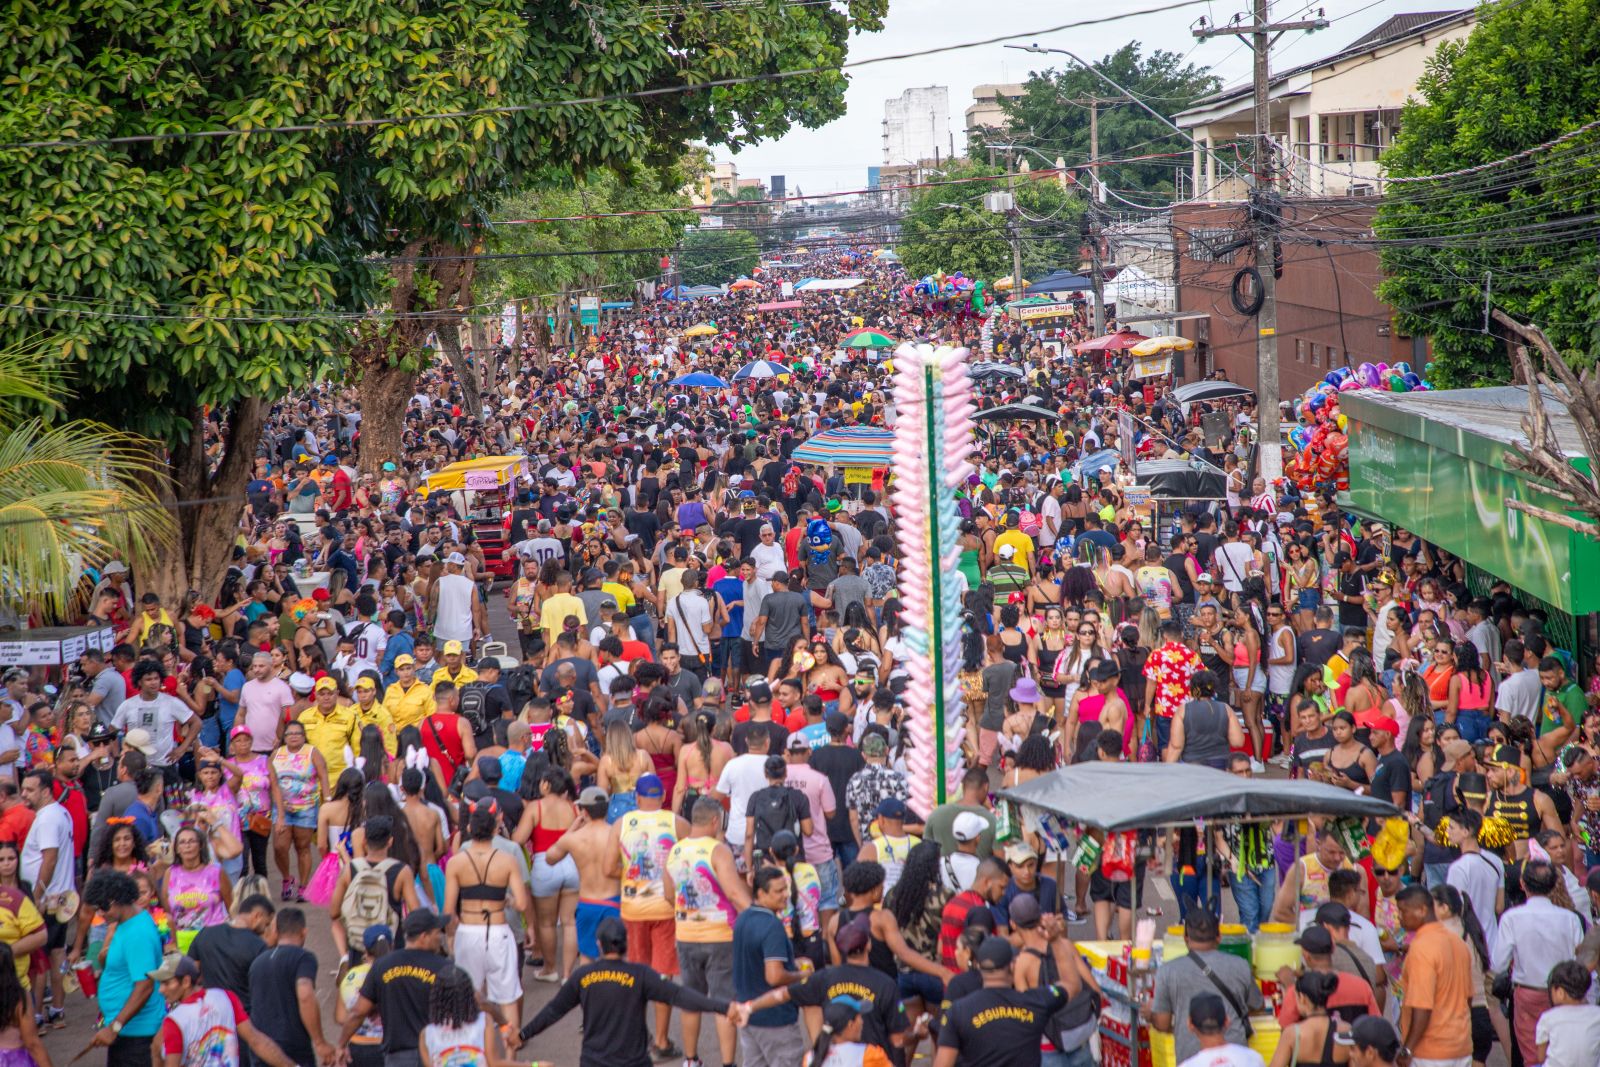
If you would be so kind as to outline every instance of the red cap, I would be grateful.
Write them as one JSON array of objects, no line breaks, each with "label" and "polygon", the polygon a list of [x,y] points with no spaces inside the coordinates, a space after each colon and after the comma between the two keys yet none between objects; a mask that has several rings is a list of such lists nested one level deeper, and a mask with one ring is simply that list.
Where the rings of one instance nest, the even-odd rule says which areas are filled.
[{"label": "red cap", "polygon": [[318,587],[311,592],[311,599],[318,602],[324,602],[331,599],[331,595],[327,589]]},{"label": "red cap", "polygon": [[1368,719],[1366,724],[1369,730],[1376,730],[1389,733],[1393,737],[1398,737],[1400,730],[1397,722],[1393,717],[1379,715]]}]

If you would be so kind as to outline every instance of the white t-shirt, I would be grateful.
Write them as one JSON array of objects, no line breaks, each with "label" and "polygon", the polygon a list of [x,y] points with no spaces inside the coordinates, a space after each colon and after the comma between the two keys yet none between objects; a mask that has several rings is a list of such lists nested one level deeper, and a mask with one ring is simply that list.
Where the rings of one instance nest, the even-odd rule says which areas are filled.
[{"label": "white t-shirt", "polygon": [[737,852],[744,845],[748,800],[753,793],[767,785],[764,767],[768,754],[747,753],[735,757],[727,763],[715,787],[716,791],[730,798],[728,825],[726,835],[728,845]]},{"label": "white t-shirt", "polygon": [[1352,911],[1349,940],[1376,962],[1385,959],[1379,934],[1374,924],[1359,913]]},{"label": "white t-shirt", "polygon": [[520,559],[532,559],[541,565],[553,559],[561,559],[563,555],[563,546],[558,539],[547,536],[540,536],[521,541],[514,547]]},{"label": "white t-shirt", "polygon": [[71,816],[60,803],[51,803],[38,811],[21,850],[20,863],[21,878],[37,887],[45,849],[57,849],[56,863],[49,885],[43,888],[41,896],[68,892],[74,888],[75,856]]},{"label": "white t-shirt", "polygon": [[1265,1067],[1265,1061],[1259,1053],[1247,1047],[1230,1043],[1211,1049],[1205,1049],[1183,1061],[1178,1067]]},{"label": "white t-shirt", "polygon": [[171,752],[176,746],[174,728],[189,721],[194,716],[189,707],[176,698],[160,692],[154,701],[145,701],[139,694],[126,700],[117,709],[111,725],[122,732],[135,728],[145,729],[150,735],[157,751],[150,764],[159,767],[171,763]]},{"label": "white t-shirt", "polygon": [[1495,907],[1497,896],[1504,883],[1504,863],[1498,857],[1483,851],[1464,853],[1449,864],[1445,882],[1468,898],[1484,934],[1486,950],[1492,956],[1495,949],[1498,933],[1498,919]]},{"label": "white t-shirt", "polygon": [[1531,721],[1535,718],[1542,706],[1544,697],[1543,686],[1536,671],[1522,669],[1505,677],[1496,687],[1495,710]]},{"label": "white t-shirt", "polygon": [[705,627],[711,623],[712,617],[711,609],[704,596],[697,591],[683,593],[671,600],[666,607],[665,614],[675,625],[676,643],[681,654],[704,656],[711,654],[711,639]]},{"label": "white t-shirt", "polygon": [[783,545],[775,538],[773,542],[759,544],[751,550],[750,557],[755,564],[757,577],[769,581],[777,574],[787,572],[786,559]]},{"label": "white t-shirt", "polygon": [[1546,1010],[1539,1018],[1536,1025],[1536,1042],[1547,1045],[1545,1067],[1595,1067],[1600,1046],[1600,1007],[1585,1004],[1555,1006]]},{"label": "white t-shirt", "polygon": [[381,663],[388,638],[381,625],[375,622],[368,621],[357,626],[353,631],[355,642],[355,659],[375,665]]},{"label": "white t-shirt", "polygon": [[1248,577],[1250,569],[1255,565],[1252,547],[1243,541],[1232,541],[1218,546],[1216,550],[1217,565],[1223,585],[1229,590],[1235,592],[1242,592],[1242,583]]},{"label": "white t-shirt", "polygon": [[945,888],[953,892],[961,892],[971,887],[974,881],[981,862],[977,856],[959,852],[954,852],[945,856],[940,864],[940,879]]}]

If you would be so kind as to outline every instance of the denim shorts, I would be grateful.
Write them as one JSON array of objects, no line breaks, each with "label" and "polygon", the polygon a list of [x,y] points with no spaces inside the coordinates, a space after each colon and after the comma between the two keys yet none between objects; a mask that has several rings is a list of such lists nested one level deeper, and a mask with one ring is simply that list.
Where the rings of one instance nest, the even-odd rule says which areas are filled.
[{"label": "denim shorts", "polygon": [[820,889],[820,909],[825,911],[839,908],[841,901],[841,885],[839,867],[835,859],[831,858],[823,862],[814,864],[818,877]]},{"label": "denim shorts", "polygon": [[311,829],[315,830],[317,823],[317,809],[311,808],[300,812],[289,811],[285,812],[283,821],[290,827]]}]

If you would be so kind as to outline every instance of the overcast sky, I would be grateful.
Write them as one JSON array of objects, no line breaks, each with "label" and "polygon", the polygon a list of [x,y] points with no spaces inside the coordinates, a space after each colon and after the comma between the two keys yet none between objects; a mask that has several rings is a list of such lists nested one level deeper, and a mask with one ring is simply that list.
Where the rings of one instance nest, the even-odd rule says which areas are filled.
[{"label": "overcast sky", "polygon": [[[1220,0],[1202,0],[1187,8],[1041,36],[1029,32],[1079,19],[1160,6],[1160,0],[1108,0],[1103,4],[1040,3],[1028,0],[892,0],[883,32],[852,37],[851,60],[939,47],[1016,31],[1016,43],[1037,43],[1067,48],[1092,61],[1132,40],[1140,41],[1146,53],[1159,47],[1187,55],[1191,62],[1211,67],[1229,85],[1250,77],[1249,50],[1234,38],[1193,39],[1189,26],[1202,14],[1219,24],[1249,5]],[[1063,57],[1022,53],[997,44],[851,69],[845,116],[817,130],[800,129],[732,156],[725,149],[714,152],[714,159],[736,163],[741,179],[786,175],[790,196],[797,185],[807,194],[853,190],[866,186],[866,167],[881,164],[881,124],[884,102],[909,87],[943,85],[949,87],[951,120],[958,152],[963,150],[961,129],[974,85],[1025,81],[1030,72],[1070,62]],[[1279,70],[1333,53],[1393,15],[1409,11],[1463,9],[1467,4],[1401,2],[1397,0],[1330,0],[1323,9],[1333,24],[1324,32],[1286,34],[1273,50],[1273,66]],[[1271,17],[1288,21],[1316,7],[1294,7],[1295,0],[1277,0]]]}]

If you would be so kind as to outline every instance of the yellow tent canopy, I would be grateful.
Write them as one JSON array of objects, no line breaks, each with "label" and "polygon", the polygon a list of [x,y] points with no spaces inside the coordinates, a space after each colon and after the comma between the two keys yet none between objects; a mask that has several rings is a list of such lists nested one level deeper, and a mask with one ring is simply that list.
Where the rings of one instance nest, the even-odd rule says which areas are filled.
[{"label": "yellow tent canopy", "polygon": [[453,463],[429,475],[426,480],[427,492],[489,489],[503,487],[528,470],[526,457],[518,455],[484,457]]}]

